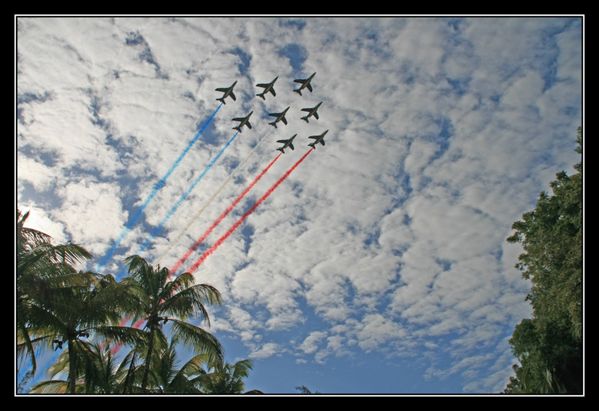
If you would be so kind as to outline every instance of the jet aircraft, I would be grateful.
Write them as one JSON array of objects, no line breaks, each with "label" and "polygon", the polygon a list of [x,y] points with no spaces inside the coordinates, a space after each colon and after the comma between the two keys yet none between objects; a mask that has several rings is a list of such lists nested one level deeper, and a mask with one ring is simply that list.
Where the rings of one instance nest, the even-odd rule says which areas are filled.
[{"label": "jet aircraft", "polygon": [[315,76],[316,72],[306,79],[296,79],[293,81],[297,83],[301,83],[301,84],[299,88],[294,90],[294,92],[297,92],[300,96],[302,95],[301,90],[305,88],[307,88],[311,93],[312,91],[311,81],[314,76]]},{"label": "jet aircraft", "polygon": [[249,119],[253,112],[252,110],[247,116],[238,118],[234,118],[231,120],[235,121],[239,121],[240,123],[237,127],[233,127],[233,129],[237,130],[238,132],[242,132],[242,128],[245,124],[250,130],[252,128],[251,123],[250,125]]},{"label": "jet aircraft", "polygon": [[323,134],[313,136],[309,136],[308,138],[316,140],[311,143],[307,145],[315,149],[316,148],[315,145],[320,142],[323,145],[325,145],[324,137],[327,133],[330,130],[327,130],[322,133]]},{"label": "jet aircraft", "polygon": [[277,148],[277,150],[282,151],[280,152],[284,153],[284,149],[288,147],[292,149],[290,150],[294,150],[293,141],[297,134],[294,134],[291,138],[287,139],[277,140],[278,143],[282,143],[285,144],[281,147]]},{"label": "jet aircraft", "polygon": [[261,97],[264,101],[265,99],[265,95],[269,92],[274,96],[276,96],[276,93],[274,89],[274,84],[278,78],[278,75],[277,77],[269,83],[265,83],[257,84],[256,86],[264,88],[263,92],[255,95]]},{"label": "jet aircraft", "polygon": [[285,125],[287,125],[287,121],[285,117],[286,114],[290,107],[288,106],[283,112],[279,113],[269,113],[270,116],[273,116],[277,118],[272,122],[268,123],[276,128],[277,128],[276,122],[282,121]]},{"label": "jet aircraft", "polygon": [[317,112],[318,109],[322,103],[323,102],[319,102],[317,105],[311,108],[302,108],[301,110],[309,113],[305,116],[300,118],[306,121],[307,123],[309,122],[308,119],[310,116],[314,116],[317,119],[319,119],[319,116]]},{"label": "jet aircraft", "polygon": [[233,89],[237,82],[236,80],[230,87],[226,88],[219,88],[215,89],[216,91],[223,92],[224,94],[221,98],[217,98],[218,101],[220,101],[224,104],[226,104],[225,102],[225,98],[230,96],[235,102],[236,98],[234,92],[233,94]]}]

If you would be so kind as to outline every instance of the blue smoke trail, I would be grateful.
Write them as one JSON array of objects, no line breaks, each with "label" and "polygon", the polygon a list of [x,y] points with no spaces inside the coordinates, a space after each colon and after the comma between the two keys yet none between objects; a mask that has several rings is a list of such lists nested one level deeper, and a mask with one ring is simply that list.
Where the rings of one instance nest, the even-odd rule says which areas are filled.
[{"label": "blue smoke trail", "polygon": [[173,215],[181,204],[189,195],[195,187],[203,178],[221,156],[227,148],[234,140],[237,136],[239,132],[235,132],[220,150],[210,161],[203,170],[194,180],[188,188],[179,198],[159,223],[152,231],[149,236],[143,244],[141,248],[142,251],[146,251],[149,247],[152,239],[164,225]]},{"label": "blue smoke trail", "polygon": [[200,137],[202,134],[211,123],[222,106],[222,102],[201,127],[184,150],[175,161],[166,173],[154,186],[151,192],[142,205],[131,218],[130,218],[109,250],[100,260],[95,267],[95,271],[98,272],[102,270],[112,258],[116,250],[124,238],[138,221],[149,204],[157,194],[159,190],[165,186],[167,180]]}]

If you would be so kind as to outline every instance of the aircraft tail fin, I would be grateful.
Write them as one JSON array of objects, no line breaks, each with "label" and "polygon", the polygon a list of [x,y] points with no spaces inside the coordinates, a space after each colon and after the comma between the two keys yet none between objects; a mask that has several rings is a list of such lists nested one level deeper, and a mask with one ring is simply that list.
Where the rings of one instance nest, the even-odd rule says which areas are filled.
[{"label": "aircraft tail fin", "polygon": [[284,153],[284,149],[282,148],[277,148],[278,151],[281,151],[281,153]]},{"label": "aircraft tail fin", "polygon": [[306,116],[300,118],[304,120],[308,123],[309,123],[308,117]]},{"label": "aircraft tail fin", "polygon": [[299,89],[294,89],[296,90],[292,90],[297,93],[301,96],[302,96],[301,90]]},{"label": "aircraft tail fin", "polygon": [[276,121],[274,122],[267,123],[275,127],[276,128],[277,128]]},{"label": "aircraft tail fin", "polygon": [[220,98],[215,99],[219,101],[223,104],[226,104],[224,98],[224,97]]},{"label": "aircraft tail fin", "polygon": [[265,99],[264,93],[260,93],[255,95],[261,97],[264,101]]},{"label": "aircraft tail fin", "polygon": [[315,149],[315,143],[311,143],[307,145],[311,147],[314,149]]}]

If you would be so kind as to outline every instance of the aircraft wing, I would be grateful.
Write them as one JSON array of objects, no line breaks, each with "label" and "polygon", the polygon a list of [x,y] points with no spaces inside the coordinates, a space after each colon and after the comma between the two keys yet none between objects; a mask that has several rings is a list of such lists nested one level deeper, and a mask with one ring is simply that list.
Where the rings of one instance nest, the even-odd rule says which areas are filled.
[{"label": "aircraft wing", "polygon": [[285,125],[287,125],[287,121],[285,117],[282,117],[281,120]]},{"label": "aircraft wing", "polygon": [[302,108],[301,111],[309,112],[313,109],[310,108]]},{"label": "aircraft wing", "polygon": [[289,146],[293,151],[294,149],[294,147],[292,143],[290,143]]},{"label": "aircraft wing", "polygon": [[316,119],[319,119],[319,116],[317,112],[314,112],[313,115]]},{"label": "aircraft wing", "polygon": [[266,88],[270,86],[270,84],[264,83],[259,83],[261,84],[257,84],[256,86],[264,88]]},{"label": "aircraft wing", "polygon": [[318,139],[318,136],[310,136],[307,138],[314,139]]},{"label": "aircraft wing", "polygon": [[214,90],[216,91],[223,92],[227,92],[228,90],[228,88],[218,88]]},{"label": "aircraft wing", "polygon": [[310,83],[308,83],[306,87],[307,87],[310,92],[314,91],[312,89],[312,87]]},{"label": "aircraft wing", "polygon": [[232,90],[229,95],[231,96],[234,101],[236,101],[236,97],[234,93],[233,92]]},{"label": "aircraft wing", "polygon": [[233,118],[232,121],[243,121],[246,119],[244,118]]},{"label": "aircraft wing", "polygon": [[252,130],[252,127],[249,121],[249,119],[246,123],[246,124],[250,130],[251,128]]},{"label": "aircraft wing", "polygon": [[288,141],[286,140],[277,140],[277,143],[285,143]]},{"label": "aircraft wing", "polygon": [[270,91],[273,95],[273,96],[277,96],[276,95],[274,88],[271,88]]},{"label": "aircraft wing", "polygon": [[303,79],[295,79],[294,82],[299,83],[303,83],[307,80]]},{"label": "aircraft wing", "polygon": [[277,117],[282,113],[270,113],[267,115]]}]

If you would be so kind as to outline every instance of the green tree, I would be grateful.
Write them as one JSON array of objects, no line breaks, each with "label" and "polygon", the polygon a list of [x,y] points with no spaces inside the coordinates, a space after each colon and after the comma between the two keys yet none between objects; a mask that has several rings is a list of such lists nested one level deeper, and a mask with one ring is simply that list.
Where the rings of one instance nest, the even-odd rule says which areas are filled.
[{"label": "green tree", "polygon": [[144,363],[140,390],[145,391],[148,386],[152,366],[156,361],[154,357],[161,352],[169,348],[162,327],[170,322],[172,334],[174,340],[193,347],[198,354],[205,354],[212,359],[219,359],[223,357],[221,345],[213,335],[201,328],[185,321],[193,315],[198,315],[209,324],[209,317],[204,304],[220,304],[221,300],[219,291],[208,284],[201,284],[193,285],[194,281],[193,276],[189,273],[184,273],[169,282],[169,272],[167,268],[158,266],[154,268],[141,257],[135,255],[128,257],[125,261],[129,267],[129,276],[122,282],[134,291],[132,295],[135,302],[134,314],[139,318],[143,318],[146,322],[146,349],[143,355]]},{"label": "green tree", "polygon": [[302,394],[309,394],[307,395],[314,394],[320,394],[320,392],[314,391],[316,392],[312,392],[308,387],[304,385],[299,385],[301,386],[297,386],[294,388]]},{"label": "green tree", "polygon": [[[130,355],[126,356],[117,367],[109,345],[104,343],[92,343],[80,340],[77,344],[78,354],[77,369],[76,393],[97,394],[103,394],[122,393],[128,382]],[[69,354],[65,350],[48,370],[51,379],[37,384],[31,389],[30,393],[68,393],[68,380],[56,378],[67,372],[69,368]]]},{"label": "green tree", "polygon": [[143,344],[145,340],[145,333],[132,327],[123,327],[115,325],[129,302],[127,289],[115,281],[111,275],[102,276],[88,272],[82,272],[72,275],[77,277],[77,281],[70,280],[69,286],[54,288],[47,291],[40,305],[32,305],[29,309],[30,319],[35,328],[51,338],[51,343],[55,350],[66,348],[68,359],[68,393],[76,393],[77,380],[82,367],[89,362],[89,347],[86,341],[91,336],[104,337],[109,341],[113,340],[121,344]]},{"label": "green tree", "polygon": [[[248,359],[244,359],[232,364],[227,363],[222,360],[207,362],[206,365],[209,369],[199,379],[201,383],[203,393],[210,394],[240,394],[244,392],[245,388],[243,379],[247,377],[252,367],[252,361]],[[261,393],[258,391],[254,390],[249,393]]]},{"label": "green tree", "polygon": [[73,244],[63,245],[52,245],[50,236],[37,230],[25,227],[30,212],[23,214],[17,209],[16,242],[17,271],[16,276],[16,315],[17,337],[17,354],[19,359],[29,358],[32,375],[37,369],[35,346],[46,343],[51,336],[50,334],[44,334],[44,328],[32,322],[32,309],[44,305],[44,298],[50,290],[70,284],[76,283],[80,280],[77,275],[72,275],[76,270],[72,267],[90,257],[89,253],[83,248]]},{"label": "green tree", "polygon": [[[576,173],[569,176],[563,171],[557,174],[556,179],[550,185],[554,195],[541,193],[535,209],[524,214],[521,220],[513,224],[514,233],[507,241],[522,244],[524,250],[516,267],[523,272],[523,277],[531,281],[532,287],[526,299],[532,304],[533,318],[524,320],[517,325],[510,341],[514,354],[522,365],[514,367],[516,375],[511,378],[506,389],[505,393],[582,393],[582,163],[574,165]],[[577,138],[577,152],[582,154],[582,133],[579,127]]]},{"label": "green tree", "polygon": [[158,355],[153,358],[154,363],[150,369],[149,388],[147,391],[163,394],[201,394],[198,377],[205,374],[201,365],[206,361],[208,356],[205,354],[197,354],[190,359],[181,367],[177,369],[177,364],[175,347],[177,343],[176,340],[171,340],[169,346]]}]

